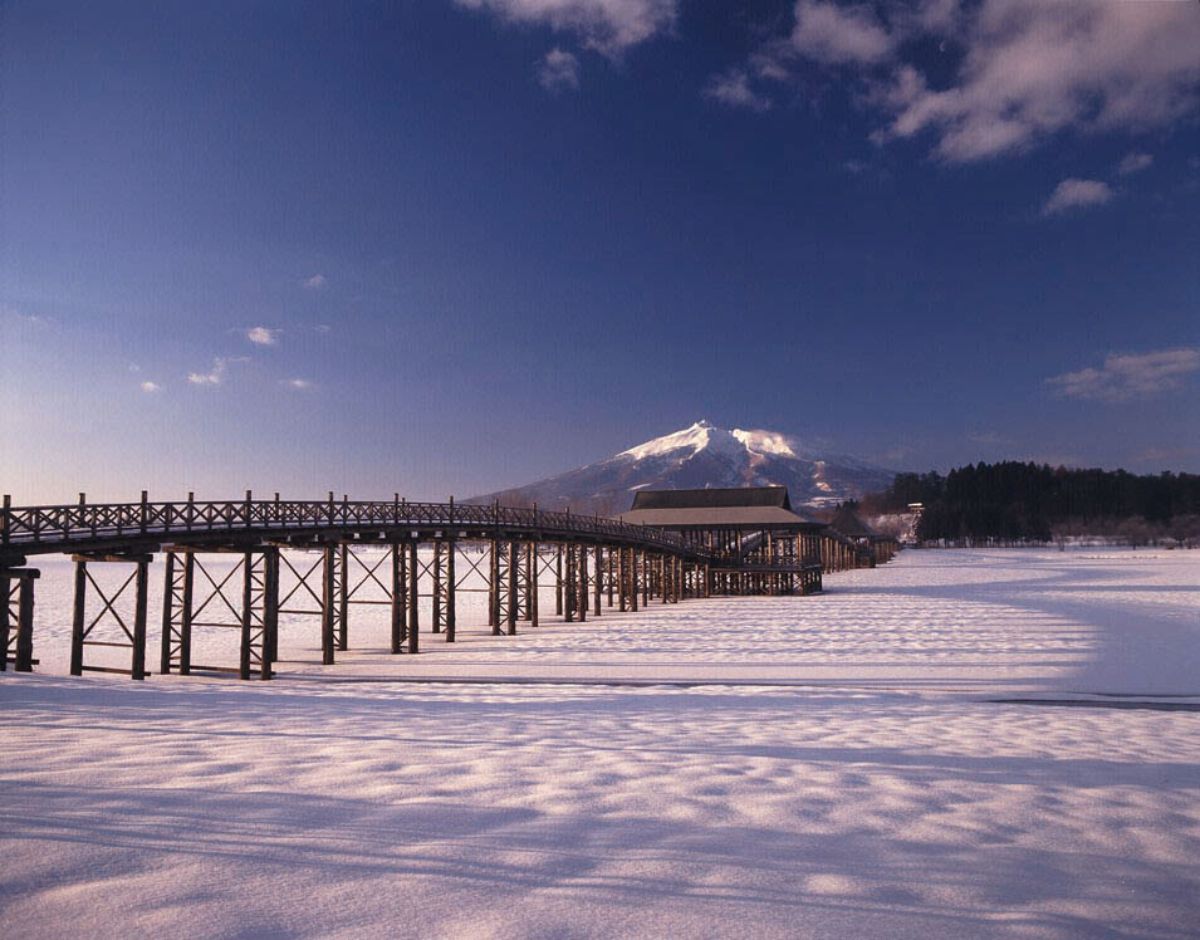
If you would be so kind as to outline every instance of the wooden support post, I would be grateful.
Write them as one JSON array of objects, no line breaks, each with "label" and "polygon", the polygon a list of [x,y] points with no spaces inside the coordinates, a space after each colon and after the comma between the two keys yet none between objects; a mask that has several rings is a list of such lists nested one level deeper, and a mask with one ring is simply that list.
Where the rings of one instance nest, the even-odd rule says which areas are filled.
[{"label": "wooden support post", "polygon": [[137,562],[135,585],[135,602],[131,675],[134,680],[144,680],[146,674],[145,663],[147,628],[147,615],[148,561],[141,560]]},{"label": "wooden support post", "polygon": [[86,572],[87,561],[77,560],[75,564],[72,633],[72,641],[70,665],[70,674],[74,676],[82,676],[83,656],[84,626],[86,602],[87,570]]},{"label": "wooden support post", "polygon": [[37,569],[0,570],[0,671],[7,671],[9,645],[14,645],[14,669],[18,672],[32,672],[32,642],[34,599],[34,583],[41,573]]},{"label": "wooden support post", "polygon": [[400,542],[393,542],[390,547],[391,589],[390,619],[391,635],[391,654],[401,654],[406,636],[405,626],[407,585],[405,565],[406,558],[404,545]]},{"label": "wooden support post", "polygon": [[603,547],[598,545],[595,549],[595,572],[593,588],[594,588],[594,616],[599,617],[602,613],[602,597],[604,562]]},{"label": "wooden support post", "polygon": [[637,612],[639,608],[639,577],[644,575],[643,555],[637,548],[630,548],[630,555],[631,612]]},{"label": "wooden support post", "polygon": [[507,570],[507,608],[506,613],[507,635],[512,636],[517,634],[516,626],[518,615],[518,576],[519,572],[518,543],[514,538],[507,541],[506,549],[508,565]]},{"label": "wooden support post", "polygon": [[616,555],[620,550],[613,547],[609,546],[605,554],[606,564],[607,586],[607,606],[611,609],[614,605],[614,580],[616,576],[616,567],[618,563]]},{"label": "wooden support post", "polygon": [[586,545],[578,544],[577,549],[579,560],[578,614],[580,622],[586,622],[589,604],[589,573],[588,554]]},{"label": "wooden support post", "polygon": [[[39,571],[30,569],[26,571],[20,579],[18,601],[18,618],[14,669],[18,672],[31,672],[33,667],[33,627],[34,605],[34,581],[39,575]],[[2,652],[7,656],[7,642]]]},{"label": "wooden support post", "polygon": [[530,596],[529,601],[530,622],[532,627],[539,627],[539,590],[540,566],[537,542],[531,542],[528,547],[531,563],[531,577],[529,585]]},{"label": "wooden support post", "polygon": [[455,563],[456,543],[455,538],[451,535],[446,538],[445,609],[446,643],[455,643],[456,635],[456,567]]},{"label": "wooden support post", "polygon": [[183,602],[183,608],[180,614],[180,629],[179,674],[184,675],[190,675],[191,667],[192,632],[193,610],[194,578],[194,558],[191,552],[185,554],[184,561]]},{"label": "wooden support post", "polygon": [[431,565],[431,633],[436,634],[442,633],[442,580],[443,546],[440,538],[434,538],[432,546],[433,554]]},{"label": "wooden support post", "polygon": [[493,636],[501,635],[500,625],[501,613],[500,597],[501,593],[500,576],[500,541],[496,538],[492,538],[489,543],[489,624],[492,628],[491,632]]},{"label": "wooden support post", "polygon": [[643,607],[648,607],[651,599],[651,584],[650,561],[645,550],[640,553],[642,557],[640,566],[644,573],[642,582],[643,586],[643,592],[642,603]]},{"label": "wooden support post", "polygon": [[13,592],[12,579],[6,570],[0,568],[0,671],[6,671],[8,662],[11,631],[10,623],[12,611],[11,601]]},{"label": "wooden support post", "polygon": [[537,567],[537,558],[533,543],[526,541],[519,549],[523,570],[522,582],[524,586],[524,621],[532,623],[534,617],[534,604],[533,597],[536,593]]},{"label": "wooden support post", "polygon": [[270,546],[263,549],[263,582],[262,615],[263,633],[260,678],[269,679],[273,674],[272,666],[278,659],[279,595],[279,549],[275,546]]},{"label": "wooden support post", "polygon": [[339,546],[340,550],[339,559],[340,582],[338,586],[338,612],[337,645],[338,650],[343,651],[348,650],[348,629],[349,595],[350,588],[349,583],[349,546],[343,543]]},{"label": "wooden support post", "polygon": [[562,547],[565,554],[564,593],[564,618],[566,622],[573,622],[575,618],[576,594],[578,588],[576,566],[576,554],[574,544],[567,544]]},{"label": "wooden support post", "polygon": [[339,547],[327,544],[323,549],[321,629],[322,659],[323,665],[333,665],[335,661],[336,633],[336,615],[338,604],[336,571]]},{"label": "wooden support post", "polygon": [[176,553],[168,551],[165,555],[163,600],[161,624],[160,667],[160,675],[170,674],[172,667],[172,637],[174,625],[174,599]]},{"label": "wooden support post", "polygon": [[252,589],[253,553],[245,552],[243,558],[243,589],[241,619],[241,633],[239,675],[242,680],[249,680],[251,671],[251,651],[253,620],[253,594]]},{"label": "wooden support post", "polygon": [[409,552],[409,557],[408,622],[407,631],[408,651],[411,655],[419,652],[419,577],[418,544],[414,537],[408,544]]},{"label": "wooden support post", "polygon": [[556,546],[556,583],[555,587],[556,607],[556,616],[563,616],[564,612],[564,593],[563,546],[561,543]]},{"label": "wooden support post", "polygon": [[619,611],[623,613],[626,611],[628,590],[627,583],[627,575],[628,567],[626,561],[628,549],[620,546],[617,550],[617,587]]}]

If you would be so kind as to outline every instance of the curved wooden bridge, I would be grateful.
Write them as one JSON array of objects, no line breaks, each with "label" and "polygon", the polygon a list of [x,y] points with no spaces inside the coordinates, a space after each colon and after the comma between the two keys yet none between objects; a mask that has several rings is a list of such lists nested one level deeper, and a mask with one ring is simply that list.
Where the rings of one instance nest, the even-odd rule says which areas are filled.
[{"label": "curved wooden bridge", "polygon": [[[390,501],[315,500],[255,500],[249,491],[242,500],[151,502],[144,491],[138,503],[79,503],[16,508],[5,495],[0,518],[0,666],[32,669],[34,586],[40,571],[26,566],[30,555],[69,554],[75,563],[71,672],[122,672],[140,680],[146,676],[148,570],[156,552],[165,557],[160,673],[235,672],[243,678],[270,678],[277,655],[279,614],[319,617],[323,663],[334,664],[337,651],[349,649],[349,612],[352,604],[381,604],[390,607],[392,653],[419,652],[421,599],[428,601],[431,633],[455,641],[457,594],[465,590],[487,590],[488,622],[494,635],[516,635],[518,623],[539,624],[539,589],[554,588],[555,614],[569,622],[602,615],[605,606],[634,612],[655,600],[667,604],[715,592],[789,594],[820,591],[822,543],[812,532],[788,531],[716,545],[655,528],[592,516],[491,505]],[[240,630],[238,665],[204,665],[191,661],[192,631],[217,628]],[[121,588],[106,592],[88,569],[97,564],[131,566]],[[94,646],[129,650],[129,669],[91,664],[87,655]],[[218,579],[204,565],[209,554],[235,555],[236,566]],[[93,638],[101,623],[119,626],[117,642]],[[486,588],[469,588],[465,581],[482,578]],[[91,596],[100,604],[88,611]]]}]

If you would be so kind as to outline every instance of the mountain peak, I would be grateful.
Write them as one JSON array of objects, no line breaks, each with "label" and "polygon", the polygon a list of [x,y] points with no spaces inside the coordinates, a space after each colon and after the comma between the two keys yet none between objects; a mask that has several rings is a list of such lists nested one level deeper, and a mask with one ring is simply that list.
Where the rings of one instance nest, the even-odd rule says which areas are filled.
[{"label": "mountain peak", "polygon": [[702,418],[689,426],[645,442],[593,464],[539,482],[476,499],[487,500],[498,498],[504,504],[564,508],[612,515],[628,510],[635,492],[644,488],[675,489],[777,485],[787,486],[794,505],[828,505],[888,486],[893,473],[850,458],[830,457],[807,451],[799,439],[780,432],[760,429],[721,428]]},{"label": "mountain peak", "polygon": [[719,428],[703,419],[685,428],[643,443],[620,453],[614,459],[626,458],[638,461],[650,458],[670,456],[685,460],[703,451],[733,454],[744,448],[731,431]]},{"label": "mountain peak", "polygon": [[621,452],[614,459],[642,460],[653,457],[671,456],[686,460],[702,451],[734,457],[747,455],[751,458],[774,457],[800,458],[803,452],[797,440],[782,433],[764,430],[728,429],[718,427],[704,418],[687,427],[640,444]]}]

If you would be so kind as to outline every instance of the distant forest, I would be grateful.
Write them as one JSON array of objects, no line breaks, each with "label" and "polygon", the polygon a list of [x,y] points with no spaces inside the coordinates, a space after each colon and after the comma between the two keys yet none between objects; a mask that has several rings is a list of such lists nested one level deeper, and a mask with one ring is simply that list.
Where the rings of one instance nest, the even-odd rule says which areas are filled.
[{"label": "distant forest", "polygon": [[948,475],[901,473],[887,490],[863,501],[863,509],[880,513],[900,513],[914,502],[925,505],[916,534],[919,541],[976,542],[1045,542],[1074,537],[1114,537],[1136,545],[1165,540],[1193,544],[1200,539],[1200,475],[1179,473],[1139,476],[1124,471],[1078,470],[1030,463],[1006,462],[992,464],[980,463],[951,470]]}]

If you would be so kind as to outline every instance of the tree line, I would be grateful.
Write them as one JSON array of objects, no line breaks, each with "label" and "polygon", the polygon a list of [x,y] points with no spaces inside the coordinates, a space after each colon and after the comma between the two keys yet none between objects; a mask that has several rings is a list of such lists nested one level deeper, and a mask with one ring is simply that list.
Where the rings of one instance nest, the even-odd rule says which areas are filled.
[{"label": "tree line", "polygon": [[936,472],[899,474],[887,490],[870,498],[866,508],[883,513],[905,512],[911,503],[924,504],[916,534],[920,541],[980,541],[1043,542],[1075,536],[1113,536],[1138,544],[1165,538],[1187,543],[1200,537],[1200,475],[1166,472],[1156,475],[1134,475],[1123,470],[1071,469],[1031,463],[1003,462],[994,464],[980,463],[957,468],[944,475]]}]

